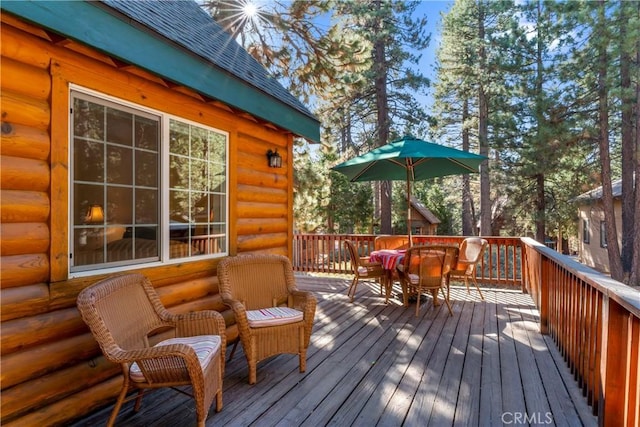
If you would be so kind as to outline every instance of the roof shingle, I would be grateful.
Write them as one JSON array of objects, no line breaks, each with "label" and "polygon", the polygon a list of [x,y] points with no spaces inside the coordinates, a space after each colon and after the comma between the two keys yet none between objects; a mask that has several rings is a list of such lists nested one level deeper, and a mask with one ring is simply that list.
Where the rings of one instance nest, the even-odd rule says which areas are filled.
[{"label": "roof shingle", "polygon": [[305,114],[313,117],[312,113],[296,98],[275,79],[268,74],[264,67],[260,64],[236,42],[195,2],[191,0],[161,0],[143,1],[103,0],[103,3],[186,49],[267,93]]}]

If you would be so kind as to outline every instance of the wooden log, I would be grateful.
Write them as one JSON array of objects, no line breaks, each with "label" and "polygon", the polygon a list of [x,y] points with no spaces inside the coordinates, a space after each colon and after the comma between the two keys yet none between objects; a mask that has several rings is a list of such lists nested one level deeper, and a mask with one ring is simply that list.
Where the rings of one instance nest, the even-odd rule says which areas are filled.
[{"label": "wooden log", "polygon": [[234,323],[234,324],[227,328],[226,332],[227,344],[228,345],[238,340],[239,338],[239,331],[237,326],[238,325]]},{"label": "wooden log", "polygon": [[5,289],[0,290],[0,318],[2,322],[27,316],[34,315],[46,312],[49,307],[49,286],[45,283],[44,283]]},{"label": "wooden log", "polygon": [[239,218],[236,225],[237,235],[245,235],[269,233],[286,232],[288,231],[289,225],[286,218]]},{"label": "wooden log", "polygon": [[235,318],[235,316],[233,312],[229,307],[225,306],[225,310],[223,310],[219,311],[222,315],[225,321],[226,326],[227,324],[227,328],[228,330],[230,326],[235,324],[236,323]]},{"label": "wooden log", "polygon": [[95,386],[74,394],[66,398],[34,411],[29,412],[23,416],[6,421],[3,419],[2,426],[7,427],[39,426],[52,425],[64,425],[69,421],[82,415],[86,414],[107,404],[111,404],[115,402],[115,397],[121,388],[122,380],[119,375]]},{"label": "wooden log", "polygon": [[13,386],[42,376],[73,365],[96,356],[100,354],[99,347],[92,335],[88,333],[30,348],[3,356],[0,360],[0,383],[3,390]]},{"label": "wooden log", "polygon": [[243,255],[254,254],[258,255],[273,254],[277,255],[288,256],[288,248],[285,246],[280,246],[276,247],[270,247],[260,248],[252,250],[245,250],[241,252]]},{"label": "wooden log", "polygon": [[47,192],[31,191],[3,190],[0,193],[0,198],[2,201],[2,208],[0,211],[0,221],[3,223],[19,223],[30,222],[34,223],[47,222],[50,211],[50,200]]},{"label": "wooden log", "polygon": [[49,262],[47,254],[30,254],[26,255],[4,256],[0,258],[2,277],[2,281],[0,281],[0,289],[5,289],[13,287],[18,287],[27,285],[31,285],[48,281],[49,269]]},{"label": "wooden log", "polygon": [[[256,170],[239,165],[236,171],[237,175],[237,184],[239,185],[244,184],[251,185],[263,188],[278,188],[287,189],[288,181],[286,174],[286,168],[275,169],[273,168],[264,171],[260,170]],[[265,159],[265,165],[266,163],[266,157]]]},{"label": "wooden log", "polygon": [[102,53],[90,47],[85,44],[74,41],[75,40],[66,39],[61,42],[59,40],[56,44],[66,49],[63,50],[70,51],[80,54],[92,59],[102,62],[106,64],[114,67],[116,66],[116,62],[112,56]]},{"label": "wooden log", "polygon": [[237,210],[238,218],[288,218],[288,212],[286,206],[281,204],[260,203],[250,202],[237,202]]},{"label": "wooden log", "polygon": [[288,235],[287,233],[273,233],[271,234],[244,236],[238,236],[238,248],[239,252],[249,251],[263,249],[281,247],[287,247]]},{"label": "wooden log", "polygon": [[[183,281],[198,279],[207,275],[215,274],[219,258],[198,261],[175,264],[170,264],[157,267],[151,267],[139,269],[135,271],[149,278],[156,287],[166,286]],[[50,304],[51,309],[59,309],[75,306],[78,293],[83,289],[91,284],[110,275],[108,274],[103,274],[72,279],[58,282],[54,282],[50,284],[51,299]]]},{"label": "wooden log", "polygon": [[187,302],[182,304],[171,307],[170,311],[177,314],[199,311],[206,310],[214,310],[214,306],[215,308],[222,309],[226,308],[222,302],[221,298],[218,294],[196,300]]},{"label": "wooden log", "polygon": [[[237,134],[240,148],[245,142],[256,141],[255,146],[264,145],[261,152],[266,153],[267,149],[271,148],[272,150],[276,149],[286,151],[288,146],[288,135],[282,133],[278,130],[273,129],[260,124],[256,124],[250,122],[238,128]],[[256,150],[258,153],[260,150]]]},{"label": "wooden log", "polygon": [[[286,162],[284,158],[282,160],[282,168],[273,168],[269,167],[266,154],[268,150],[267,145],[264,145],[261,153],[253,153],[242,151],[240,148],[238,154],[239,154],[237,163],[239,168],[247,169],[248,170],[270,174],[274,174],[286,177],[287,171]],[[282,156],[282,155],[278,152]]]},{"label": "wooden log", "polygon": [[4,355],[18,351],[22,351],[28,348],[86,333],[88,329],[76,308],[69,308],[8,321],[2,323],[2,336],[0,337],[1,349],[1,354]]},{"label": "wooden log", "polygon": [[82,391],[102,382],[114,377],[121,378],[121,370],[120,365],[109,362],[102,356],[98,356],[69,368],[60,370],[48,375],[22,383],[2,391],[1,410],[3,419],[10,419],[26,415],[36,409],[63,399],[71,395]]},{"label": "wooden log", "polygon": [[247,185],[238,185],[236,189],[236,196],[238,201],[253,202],[258,202],[281,203],[286,204],[288,200],[287,190],[284,188],[269,188]]},{"label": "wooden log", "polygon": [[199,299],[209,295],[213,295],[218,293],[218,282],[216,278],[212,276],[191,280],[157,288],[157,291],[163,304],[167,307],[171,307],[183,303]]},{"label": "wooden log", "polygon": [[70,168],[69,113],[70,109],[69,100],[69,87],[68,82],[62,79],[57,75],[52,75],[53,84],[51,97],[52,121],[56,125],[51,127],[51,154],[50,158],[51,172],[51,206],[56,208],[52,210],[49,223],[52,230],[60,230],[51,241],[50,254],[50,280],[55,282],[68,279],[69,273],[69,260],[70,256],[69,245],[69,225],[70,221],[69,212],[70,190],[69,181]]},{"label": "wooden log", "polygon": [[43,130],[47,130],[50,124],[50,110],[48,102],[39,100],[12,92],[6,91],[3,89],[1,93],[0,101],[2,118],[3,122],[21,124]]},{"label": "wooden log", "polygon": [[51,73],[56,78],[80,84],[90,85],[95,90],[132,102],[159,110],[201,123],[214,125],[219,128],[234,128],[238,126],[238,118],[227,111],[201,102],[189,96],[168,89],[155,83],[113,67],[109,67],[101,63],[84,61],[76,55],[61,48],[55,53],[61,57],[51,62]]},{"label": "wooden log", "polygon": [[276,149],[283,159],[284,164],[287,157],[287,145],[286,138],[279,136],[274,138],[272,134],[262,135],[262,137],[255,135],[250,135],[245,132],[239,132],[239,144],[238,149],[241,153],[250,155],[253,157],[260,157],[265,160],[263,163],[266,165],[266,154],[268,150],[276,151]]},{"label": "wooden log", "polygon": [[48,133],[43,130],[19,124],[3,123],[1,127],[1,135],[0,144],[2,155],[18,157],[46,161],[48,160],[50,151],[50,138]]},{"label": "wooden log", "polygon": [[0,158],[0,178],[2,182],[2,190],[9,190],[40,191],[48,191],[50,182],[50,170],[49,165],[45,161],[1,155]]},{"label": "wooden log", "polygon": [[50,239],[49,227],[44,223],[2,223],[0,226],[0,234],[2,237],[2,244],[0,247],[0,256],[20,255],[35,253],[46,253],[49,247]]},{"label": "wooden log", "polygon": [[51,77],[46,69],[36,67],[26,63],[9,58],[2,58],[2,66],[0,69],[0,80],[2,83],[2,90],[20,94],[26,97],[35,99],[45,101],[49,98],[51,91]]},{"label": "wooden log", "polygon": [[17,21],[11,22],[8,15],[3,13],[1,22],[9,24],[0,26],[2,43],[0,43],[0,52],[2,56],[2,60],[8,58],[43,69],[48,69],[51,59],[51,46],[49,42],[37,38],[29,35],[20,29],[15,27],[20,25]]}]

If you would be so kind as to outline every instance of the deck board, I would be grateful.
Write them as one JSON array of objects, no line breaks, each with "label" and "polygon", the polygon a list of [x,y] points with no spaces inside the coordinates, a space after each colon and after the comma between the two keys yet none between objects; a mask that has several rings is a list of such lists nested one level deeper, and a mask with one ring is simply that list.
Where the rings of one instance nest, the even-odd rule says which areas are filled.
[{"label": "deck board", "polygon": [[[297,355],[280,355],[258,363],[258,384],[248,385],[246,361],[240,345],[233,359],[227,362],[224,383],[224,408],[220,413],[210,410],[207,425],[244,426],[311,426],[328,425],[385,426],[502,425],[516,415],[543,423],[550,417],[554,425],[596,425],[596,419],[551,339],[540,334],[537,322],[538,314],[529,296],[512,289],[488,288],[482,290],[487,301],[481,301],[476,292],[454,285],[451,293],[454,316],[450,316],[445,305],[433,307],[430,296],[422,305],[419,316],[415,317],[415,302],[406,310],[396,296],[386,306],[376,283],[360,283],[353,305],[346,296],[350,277],[297,275],[299,288],[312,290],[319,300],[305,374],[299,372]],[[146,394],[141,409],[136,415],[132,410],[133,402],[125,403],[117,419],[116,426],[166,426],[195,424],[195,410],[190,398],[170,390],[159,390]],[[112,407],[108,406],[72,424],[76,427],[105,424]]]}]

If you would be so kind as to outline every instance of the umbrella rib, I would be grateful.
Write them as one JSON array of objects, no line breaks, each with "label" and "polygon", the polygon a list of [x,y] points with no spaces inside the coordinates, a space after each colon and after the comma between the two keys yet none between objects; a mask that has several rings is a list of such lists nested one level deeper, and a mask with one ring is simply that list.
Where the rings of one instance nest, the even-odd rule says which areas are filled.
[{"label": "umbrella rib", "polygon": [[415,180],[414,166],[416,166],[411,162],[413,162],[413,158],[405,158],[405,162],[401,162],[395,159],[387,159],[389,162],[397,165],[407,170],[407,176],[412,175],[410,176],[411,180]]},{"label": "umbrella rib", "polygon": [[472,172],[475,172],[475,169],[453,158],[448,158],[450,161]]},{"label": "umbrella rib", "polygon": [[374,161],[369,164],[355,175],[354,177],[350,179],[351,182],[355,182],[356,181],[368,171],[372,166],[378,162],[376,161]]}]

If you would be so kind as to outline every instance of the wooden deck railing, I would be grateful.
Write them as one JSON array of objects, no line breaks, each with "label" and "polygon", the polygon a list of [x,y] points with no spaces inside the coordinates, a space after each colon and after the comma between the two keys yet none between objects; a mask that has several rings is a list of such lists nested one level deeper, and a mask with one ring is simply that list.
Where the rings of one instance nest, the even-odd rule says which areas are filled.
[{"label": "wooden deck railing", "polygon": [[[541,332],[550,335],[555,342],[602,426],[639,426],[640,419],[640,289],[627,286],[597,272],[529,238],[488,237],[490,246],[478,271],[478,279],[480,283],[517,286],[530,294],[539,309]],[[348,239],[354,242],[362,255],[368,255],[374,246],[375,235],[327,235],[297,234],[294,238],[293,264],[297,272],[351,273],[350,264],[343,242]],[[440,236],[414,236],[414,243],[459,243],[464,237]]]},{"label": "wooden deck railing", "polygon": [[[351,273],[350,260],[344,246],[344,240],[352,240],[362,256],[367,256],[374,248],[374,242],[376,235],[360,234],[295,234],[293,245],[293,266],[295,270],[301,272],[344,273]],[[522,287],[522,266],[521,243],[520,238],[506,237],[485,237],[489,243],[489,247],[477,272],[478,282]],[[413,244],[442,243],[460,243],[464,237],[452,236],[420,236],[413,236]]]},{"label": "wooden deck railing", "polygon": [[550,335],[556,343],[588,402],[598,416],[600,426],[638,426],[640,422],[640,290],[623,284],[599,273],[530,239],[522,238],[525,264],[525,289],[530,293],[539,309],[541,332]]}]

